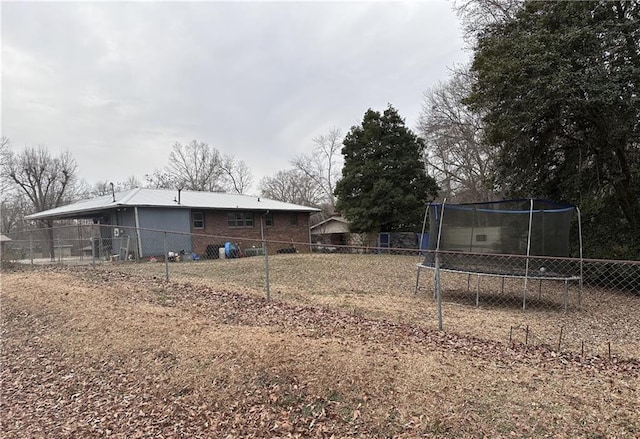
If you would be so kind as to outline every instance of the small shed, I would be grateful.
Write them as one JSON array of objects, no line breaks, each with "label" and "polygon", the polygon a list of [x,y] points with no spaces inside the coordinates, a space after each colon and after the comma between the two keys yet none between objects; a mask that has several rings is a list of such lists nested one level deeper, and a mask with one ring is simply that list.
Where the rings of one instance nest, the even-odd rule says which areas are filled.
[{"label": "small shed", "polygon": [[349,244],[349,221],[341,216],[333,216],[315,225],[310,228],[312,242],[319,244],[334,245],[345,245]]}]

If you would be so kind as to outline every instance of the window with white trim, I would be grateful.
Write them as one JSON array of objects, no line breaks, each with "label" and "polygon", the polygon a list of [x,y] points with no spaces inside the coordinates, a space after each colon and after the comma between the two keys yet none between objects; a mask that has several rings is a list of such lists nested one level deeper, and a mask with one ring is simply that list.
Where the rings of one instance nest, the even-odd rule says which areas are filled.
[{"label": "window with white trim", "polygon": [[192,213],[192,219],[193,229],[204,229],[205,225],[204,216],[204,212],[200,211],[195,211],[193,212]]},{"label": "window with white trim", "polygon": [[250,212],[230,212],[227,214],[228,220],[228,227],[233,228],[248,228],[254,226],[254,214]]}]

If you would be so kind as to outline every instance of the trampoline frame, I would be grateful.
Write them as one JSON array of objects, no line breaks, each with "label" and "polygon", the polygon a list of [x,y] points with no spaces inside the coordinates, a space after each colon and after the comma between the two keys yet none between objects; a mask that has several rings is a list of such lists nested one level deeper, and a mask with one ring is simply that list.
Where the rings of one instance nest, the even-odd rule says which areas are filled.
[{"label": "trampoline frame", "polygon": [[[504,291],[504,280],[507,278],[524,279],[522,310],[526,310],[526,306],[529,280],[540,280],[539,297],[541,294],[542,280],[550,280],[564,282],[564,292],[563,296],[564,312],[567,312],[569,283],[577,281],[579,285],[578,302],[581,306],[582,298],[583,276],[583,250],[582,233],[580,209],[574,205],[578,219],[579,257],[579,274],[564,276],[554,276],[541,274],[536,271],[529,271],[530,260],[538,256],[531,256],[531,234],[535,199],[530,199],[529,220],[527,242],[527,255],[499,255],[503,256],[513,256],[526,258],[524,274],[475,271],[451,268],[441,268],[441,253],[455,253],[453,252],[440,252],[443,219],[445,213],[446,197],[441,204],[442,208],[440,215],[434,261],[434,265],[417,264],[417,272],[415,290],[415,294],[418,294],[420,276],[420,272],[423,268],[434,270],[434,293],[438,306],[439,329],[442,329],[442,289],[440,275],[440,271],[464,274],[468,274],[467,287],[468,292],[470,288],[470,279],[473,274],[478,276],[476,291],[476,306],[479,306],[479,300],[480,280],[481,276],[498,277],[502,278],[502,291]],[[426,208],[422,232],[422,238],[424,236],[429,208],[434,203],[430,203]],[[471,252],[462,254],[472,254],[480,256],[484,254]],[[493,254],[485,256],[499,256]],[[422,240],[419,247],[422,248]]]}]

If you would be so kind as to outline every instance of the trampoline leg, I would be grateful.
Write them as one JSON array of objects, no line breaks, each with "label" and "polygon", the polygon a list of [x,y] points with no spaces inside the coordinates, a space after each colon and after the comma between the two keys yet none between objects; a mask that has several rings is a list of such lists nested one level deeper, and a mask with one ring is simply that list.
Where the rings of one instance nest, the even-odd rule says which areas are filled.
[{"label": "trampoline leg", "polygon": [[539,283],[539,293],[538,298],[541,299],[541,292],[542,280],[540,280]]},{"label": "trampoline leg", "polygon": [[564,311],[566,314],[568,302],[568,282],[569,281],[565,280],[564,300]]},{"label": "trampoline leg", "polygon": [[416,282],[415,287],[414,295],[417,295],[419,286],[420,270],[421,272],[420,267],[418,267],[417,272]]},{"label": "trampoline leg", "polygon": [[580,310],[582,306],[582,284],[583,286],[582,276],[579,281],[579,292],[578,303]]},{"label": "trampoline leg", "polygon": [[502,279],[501,288],[501,293],[504,294],[504,286],[505,282],[505,278],[503,275]]},{"label": "trampoline leg", "polygon": [[480,306],[479,305],[479,300],[480,282],[480,275],[478,275],[477,280],[476,297],[476,307]]},{"label": "trampoline leg", "polygon": [[469,272],[467,282],[467,292],[469,292],[470,288],[470,278],[471,274]]},{"label": "trampoline leg", "polygon": [[437,297],[438,284],[439,280],[439,275],[437,270],[435,270],[434,273],[434,289],[433,298],[436,299]]},{"label": "trampoline leg", "polygon": [[524,281],[523,296],[523,311],[527,310],[526,309],[527,288],[527,280],[526,276]]}]

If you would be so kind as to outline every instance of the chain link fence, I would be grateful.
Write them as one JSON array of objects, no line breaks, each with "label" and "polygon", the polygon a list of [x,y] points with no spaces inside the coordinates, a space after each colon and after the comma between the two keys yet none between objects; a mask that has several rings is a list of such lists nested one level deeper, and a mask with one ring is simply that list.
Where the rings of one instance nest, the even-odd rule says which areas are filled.
[{"label": "chain link fence", "polygon": [[640,357],[640,261],[623,261],[437,252],[417,249],[317,244],[264,240],[249,240],[231,236],[217,236],[88,224],[77,224],[7,235],[11,239],[2,243],[2,260],[34,267],[42,264],[81,265],[87,269],[123,272],[171,281],[179,295],[180,285],[204,284],[214,288],[257,295],[301,305],[329,307],[347,313],[385,320],[396,324],[428,327],[502,342],[507,346],[514,343],[548,347],[554,351],[586,356]]}]

